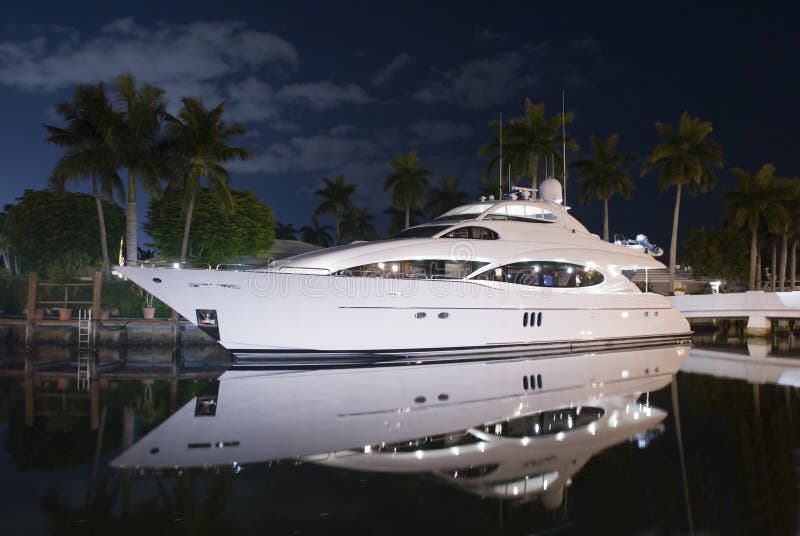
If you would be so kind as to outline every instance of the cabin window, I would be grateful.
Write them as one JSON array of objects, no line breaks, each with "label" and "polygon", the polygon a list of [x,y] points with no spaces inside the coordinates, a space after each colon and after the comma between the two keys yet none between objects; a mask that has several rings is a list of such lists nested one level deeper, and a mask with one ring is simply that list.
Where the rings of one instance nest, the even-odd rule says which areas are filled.
[{"label": "cabin window", "polygon": [[478,239],[485,240],[495,240],[499,238],[498,234],[494,231],[485,227],[471,226],[466,226],[457,228],[441,236],[440,238]]},{"label": "cabin window", "polygon": [[542,207],[533,205],[513,204],[506,204],[498,207],[485,217],[486,219],[499,220],[521,221],[539,223],[552,223],[558,221],[558,216],[554,213]]},{"label": "cabin window", "polygon": [[334,275],[343,276],[393,278],[428,279],[461,279],[487,265],[487,262],[471,261],[463,261],[448,259],[430,259],[416,260],[406,260],[388,261],[352,267],[338,271]]},{"label": "cabin window", "polygon": [[475,219],[492,205],[489,203],[475,203],[477,204],[464,205],[453,209],[436,218],[435,221],[460,220]]},{"label": "cabin window", "polygon": [[411,227],[404,230],[392,238],[428,238],[449,228],[449,225],[423,225],[421,226]]},{"label": "cabin window", "polygon": [[481,280],[498,281],[520,285],[557,288],[577,288],[597,285],[603,282],[604,278],[600,272],[592,268],[569,263],[564,263],[533,261],[527,261],[507,265],[488,270],[477,275],[472,279]]}]

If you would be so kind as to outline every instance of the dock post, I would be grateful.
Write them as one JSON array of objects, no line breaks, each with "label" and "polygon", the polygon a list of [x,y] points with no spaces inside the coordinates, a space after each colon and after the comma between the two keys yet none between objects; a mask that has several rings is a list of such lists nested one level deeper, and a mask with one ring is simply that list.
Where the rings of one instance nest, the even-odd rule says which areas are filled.
[{"label": "dock post", "polygon": [[767,317],[754,315],[748,317],[746,329],[747,336],[764,337],[769,335],[771,330],[771,322]]},{"label": "dock post", "polygon": [[29,275],[29,284],[28,289],[25,340],[24,370],[25,404],[25,420],[26,426],[31,427],[34,423],[33,368],[33,350],[37,296],[38,284],[38,272],[31,272]]}]

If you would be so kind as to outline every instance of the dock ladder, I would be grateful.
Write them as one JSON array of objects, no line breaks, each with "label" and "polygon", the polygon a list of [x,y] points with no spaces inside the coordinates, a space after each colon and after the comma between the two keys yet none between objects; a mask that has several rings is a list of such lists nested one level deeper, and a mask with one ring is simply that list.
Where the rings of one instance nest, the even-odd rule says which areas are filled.
[{"label": "dock ladder", "polygon": [[82,308],[79,310],[78,329],[78,347],[79,351],[77,373],[78,390],[88,390],[91,371],[90,363],[92,355],[91,341],[92,317],[92,308],[86,309]]}]

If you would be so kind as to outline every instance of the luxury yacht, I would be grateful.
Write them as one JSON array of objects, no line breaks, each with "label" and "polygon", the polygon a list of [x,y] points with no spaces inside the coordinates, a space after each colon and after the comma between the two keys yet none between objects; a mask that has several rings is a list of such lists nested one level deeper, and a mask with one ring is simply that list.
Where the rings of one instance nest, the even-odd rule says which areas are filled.
[{"label": "luxury yacht", "polygon": [[662,296],[641,292],[622,271],[665,267],[648,253],[603,241],[578,222],[561,202],[561,185],[556,179],[547,179],[540,187],[541,198],[535,198],[531,190],[519,188],[502,199],[484,199],[454,209],[428,223],[406,229],[392,239],[349,244],[303,254],[252,270],[205,270],[123,266],[117,270],[208,333],[234,354],[238,366],[279,367],[306,367],[416,364],[485,359],[537,352],[549,355],[687,341],[691,329],[681,314]]}]

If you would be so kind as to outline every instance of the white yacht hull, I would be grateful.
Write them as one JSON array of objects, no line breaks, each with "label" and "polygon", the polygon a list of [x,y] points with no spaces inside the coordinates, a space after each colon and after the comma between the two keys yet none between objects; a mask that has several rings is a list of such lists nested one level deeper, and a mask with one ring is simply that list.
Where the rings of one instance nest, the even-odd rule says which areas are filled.
[{"label": "white yacht hull", "polygon": [[686,341],[691,329],[682,315],[662,296],[629,292],[602,292],[591,289],[553,289],[537,287],[504,286],[478,281],[346,277],[254,271],[228,271],[119,267],[121,273],[212,335],[238,358],[238,365],[265,366],[341,366],[456,361],[539,353],[550,355],[590,351],[595,349],[630,348]]}]

